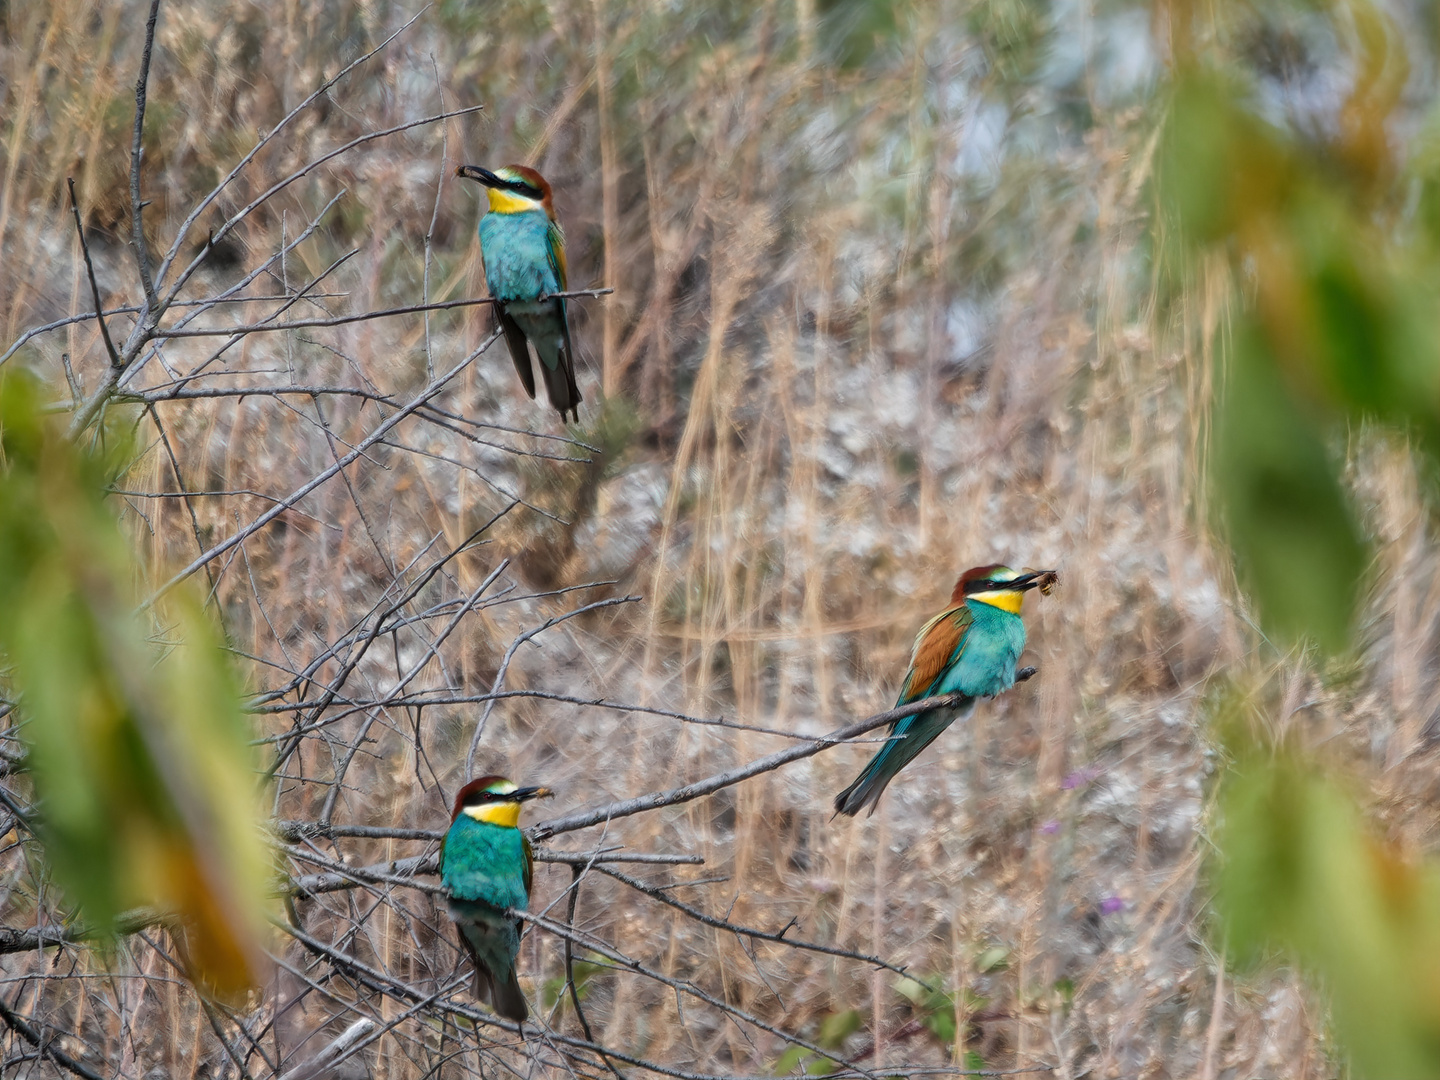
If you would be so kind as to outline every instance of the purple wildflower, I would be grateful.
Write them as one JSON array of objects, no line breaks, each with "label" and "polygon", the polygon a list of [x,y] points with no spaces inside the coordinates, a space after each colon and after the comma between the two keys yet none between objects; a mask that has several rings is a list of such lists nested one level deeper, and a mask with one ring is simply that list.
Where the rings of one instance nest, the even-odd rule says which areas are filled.
[{"label": "purple wildflower", "polygon": [[1088,766],[1072,772],[1062,780],[1062,789],[1067,790],[1072,790],[1090,782],[1099,775],[1100,770],[1094,767]]}]

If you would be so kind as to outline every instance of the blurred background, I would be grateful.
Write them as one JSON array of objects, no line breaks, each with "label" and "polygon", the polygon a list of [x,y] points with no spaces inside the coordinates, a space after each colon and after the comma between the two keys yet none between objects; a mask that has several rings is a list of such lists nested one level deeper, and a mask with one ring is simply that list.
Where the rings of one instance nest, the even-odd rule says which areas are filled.
[{"label": "blurred background", "polygon": [[[447,383],[436,407],[369,440],[386,418],[483,343],[490,315],[473,307],[266,333],[164,340],[71,439],[113,450],[105,487],[131,556],[112,576],[138,603],[186,567],[230,655],[265,779],[262,818],[442,830],[467,764],[558,790],[530,822],[697,780],[889,707],[916,632],[972,564],[1059,567],[1060,588],[1026,604],[1034,679],[978,709],[898,777],[872,819],[831,820],[831,801],[875,747],[840,747],[687,805],[612,823],[598,843],[704,856],[704,866],[626,870],[713,916],[885,959],[913,976],[708,928],[611,878],[586,884],[576,922],[648,966],[865,1069],[1045,1069],[1060,1077],[1425,1076],[1440,1065],[1440,883],[1427,862],[1440,822],[1440,596],[1433,503],[1440,410],[1440,146],[1435,103],[1437,12],[1422,2],[675,0],[406,4],[357,0],[165,0],[157,22],[140,172],[146,242],[159,258],[191,212],[262,139],[262,149],[200,214],[178,246],[199,328],[338,316],[483,296],[478,188],[454,180],[456,164],[530,163],[549,179],[568,243],[571,288],[614,292],[570,303],[584,406],[571,429],[525,397],[501,348],[491,348]],[[121,1077],[279,1074],[365,1014],[386,1026],[339,1074],[413,1077],[559,1065],[533,1050],[477,1057],[455,1030],[276,935],[261,988],[219,1012],[184,983],[161,930],[95,948],[6,950],[0,961],[15,1076],[69,1069],[18,1034],[11,1014],[55,1032],[72,1063]],[[131,127],[148,4],[0,3],[0,345],[93,308],[65,182],[70,176],[106,308],[143,303],[131,238]],[[583,1000],[596,1041],[673,1069],[744,1075],[833,1072],[837,1063],[590,955]],[[449,928],[429,893],[378,886],[289,899],[291,923],[430,993],[455,970]],[[18,930],[77,917],[23,811],[62,805],[20,720],[48,674],[9,658],[3,773],[12,825],[0,863],[0,924]],[[25,339],[0,369],[33,373],[41,411],[68,419],[106,380],[108,354],[92,318]],[[423,855],[434,843],[374,837],[319,838],[276,855],[281,876]],[[562,941],[537,931],[522,945],[522,987],[555,1031],[571,1032]],[[359,458],[238,543],[211,551],[361,445]],[[770,730],[720,728],[584,704],[601,698]],[[531,909],[562,899],[571,875],[541,863]],[[472,105],[483,109],[368,140],[310,167],[352,140]],[[164,618],[144,624],[148,648],[172,645]],[[326,80],[407,27],[333,86]],[[136,316],[110,316],[117,343]]]}]

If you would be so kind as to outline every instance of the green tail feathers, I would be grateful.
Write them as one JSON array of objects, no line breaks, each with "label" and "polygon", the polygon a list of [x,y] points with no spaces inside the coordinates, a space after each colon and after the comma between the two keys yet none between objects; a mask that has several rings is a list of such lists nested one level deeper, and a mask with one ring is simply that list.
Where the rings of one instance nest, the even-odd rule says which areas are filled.
[{"label": "green tail feathers", "polygon": [[473,962],[475,971],[472,989],[476,999],[488,1002],[497,1015],[520,1024],[528,1018],[528,1007],[518,983],[515,969],[520,940],[518,921],[505,916],[502,910],[481,902],[452,899],[448,903],[450,916],[456,923],[461,943]]},{"label": "green tail feathers", "polygon": [[513,965],[502,980],[494,973],[483,969],[477,963],[472,984],[472,993],[477,1000],[488,1002],[495,1014],[518,1023],[523,1023],[528,1017],[528,1006],[519,985]]},{"label": "green tail feathers", "polygon": [[851,816],[868,807],[872,815],[884,790],[895,776],[958,718],[968,715],[973,707],[973,699],[961,708],[939,709],[900,721],[892,730],[893,738],[878,751],[858,777],[836,797],[834,804],[836,813]]}]

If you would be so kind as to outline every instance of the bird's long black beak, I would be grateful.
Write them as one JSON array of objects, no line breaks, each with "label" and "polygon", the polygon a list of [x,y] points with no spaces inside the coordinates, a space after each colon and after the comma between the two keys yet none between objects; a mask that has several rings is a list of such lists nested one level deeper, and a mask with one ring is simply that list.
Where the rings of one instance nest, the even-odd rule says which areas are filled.
[{"label": "bird's long black beak", "polygon": [[1002,588],[1018,591],[1024,591],[1034,588],[1040,588],[1042,592],[1048,593],[1050,589],[1058,580],[1058,570],[1037,570],[1025,573],[1001,585]]},{"label": "bird's long black beak", "polygon": [[456,177],[472,179],[488,187],[506,187],[506,182],[490,171],[482,167],[468,164],[458,166],[455,173]]},{"label": "bird's long black beak", "polygon": [[554,792],[550,789],[544,787],[532,786],[517,789],[511,796],[514,801],[522,802],[534,799],[553,796]]}]

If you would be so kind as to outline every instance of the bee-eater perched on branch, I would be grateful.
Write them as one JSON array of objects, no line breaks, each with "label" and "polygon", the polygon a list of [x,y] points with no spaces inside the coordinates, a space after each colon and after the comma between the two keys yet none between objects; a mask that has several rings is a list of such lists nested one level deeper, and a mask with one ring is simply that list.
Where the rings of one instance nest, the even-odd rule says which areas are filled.
[{"label": "bee-eater perched on branch", "polygon": [[519,1023],[528,1018],[528,1008],[517,981],[515,968],[520,942],[520,920],[504,913],[527,908],[533,873],[532,846],[518,827],[521,803],[553,793],[542,787],[518,787],[507,779],[492,775],[470,781],[457,793],[450,827],[440,848],[442,884],[448,893],[448,910],[457,927],[462,945],[474,963],[473,996],[490,1004],[496,1014]]},{"label": "bee-eater perched on branch", "polygon": [[1037,587],[1048,594],[1059,576],[1055,570],[1018,572],[998,564],[969,569],[958,579],[948,607],[927,622],[916,637],[908,672],[896,703],[898,707],[926,698],[959,692],[968,698],[962,705],[903,718],[890,727],[891,739],[876,754],[855,781],[835,798],[835,812],[853,816],[868,805],[872,814],[887,783],[956,719],[970,714],[976,698],[993,696],[1011,687],[1017,679],[1016,665],[1025,647],[1026,635],[1020,614],[1025,591]]},{"label": "bee-eater perched on branch", "polygon": [[574,374],[574,352],[569,331],[565,298],[555,296],[568,288],[564,235],[553,208],[550,186],[536,170],[520,165],[507,165],[494,172],[475,165],[458,166],[456,176],[476,180],[487,188],[488,212],[480,218],[478,230],[487,283],[514,365],[529,396],[535,398],[535,382],[527,341],[535,347],[550,404],[565,418],[568,412],[578,421],[578,405],[582,399]]}]

